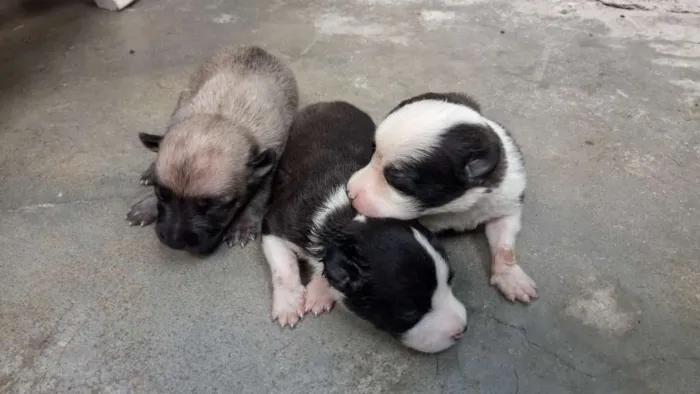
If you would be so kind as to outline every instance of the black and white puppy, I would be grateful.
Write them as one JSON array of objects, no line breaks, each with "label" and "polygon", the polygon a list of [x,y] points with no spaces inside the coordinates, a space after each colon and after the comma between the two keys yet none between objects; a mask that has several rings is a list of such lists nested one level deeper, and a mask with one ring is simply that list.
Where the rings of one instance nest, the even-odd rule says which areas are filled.
[{"label": "black and white puppy", "polygon": [[[396,336],[408,347],[425,352],[437,352],[452,346],[466,329],[467,317],[465,307],[452,293],[451,284],[453,273],[445,253],[435,235],[417,222],[392,219],[371,219],[357,214],[345,192],[345,186],[351,174],[361,168],[371,158],[374,123],[366,113],[346,102],[335,101],[312,104],[298,113],[291,127],[287,146],[280,160],[270,204],[264,221],[262,243],[263,251],[271,270],[273,290],[272,318],[282,326],[294,326],[307,311],[317,314],[330,309],[336,300],[348,309],[377,327]],[[307,261],[312,268],[311,278],[306,287],[301,283],[298,260]]]},{"label": "black and white puppy", "polygon": [[526,182],[526,176],[522,155],[512,136],[503,126],[483,116],[478,103],[470,97],[459,93],[427,93],[403,101],[389,113],[377,128],[375,135],[375,152],[363,168],[353,174],[347,185],[348,195],[355,209],[364,216],[406,219],[417,219],[429,229],[436,232],[447,230],[462,231],[473,229],[484,222],[492,256],[490,284],[497,286],[508,300],[527,302],[537,297],[535,283],[517,264],[513,254],[516,237],[521,227],[521,213]]}]

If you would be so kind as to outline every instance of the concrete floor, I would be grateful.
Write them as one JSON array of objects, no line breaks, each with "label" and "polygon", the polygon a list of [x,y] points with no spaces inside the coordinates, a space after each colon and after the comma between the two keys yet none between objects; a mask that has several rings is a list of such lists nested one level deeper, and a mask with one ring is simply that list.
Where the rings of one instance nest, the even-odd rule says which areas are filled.
[{"label": "concrete floor", "polygon": [[[31,8],[17,15],[5,10],[0,19],[0,393],[405,393],[697,393],[700,386],[700,199],[700,13],[690,4],[683,14],[661,0],[652,11],[625,10],[590,1],[501,0],[193,1],[142,1],[122,13],[103,12],[81,3]],[[218,46],[231,43],[258,43],[283,57],[296,73],[305,102],[344,98],[366,109],[378,120],[402,98],[427,91],[462,90],[480,98],[487,114],[510,127],[524,149],[530,182],[518,252],[520,263],[539,285],[540,299],[528,307],[510,304],[486,283],[486,241],[481,233],[444,240],[456,267],[455,292],[470,308],[470,331],[457,346],[437,356],[417,355],[338,309],[320,318],[306,318],[297,329],[283,331],[270,321],[270,293],[267,270],[258,245],[218,252],[204,261],[163,248],[151,229],[128,228],[123,216],[142,191],[137,178],[153,157],[138,144],[137,131],[160,132],[189,71]]]}]

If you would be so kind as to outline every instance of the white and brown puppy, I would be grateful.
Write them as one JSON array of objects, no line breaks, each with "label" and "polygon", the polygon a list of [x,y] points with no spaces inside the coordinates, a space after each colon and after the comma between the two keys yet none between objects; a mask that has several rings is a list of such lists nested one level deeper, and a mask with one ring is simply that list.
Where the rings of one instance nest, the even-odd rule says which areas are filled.
[{"label": "white and brown puppy", "polygon": [[156,160],[142,176],[142,183],[154,186],[155,195],[150,195],[133,206],[126,218],[132,224],[148,225],[154,221],[159,240],[169,247],[202,254],[211,253],[223,241],[244,245],[260,234],[264,211],[268,202],[275,168],[287,141],[288,131],[298,106],[298,86],[291,70],[271,54],[256,46],[224,47],[202,64],[190,79],[188,88],[182,92],[163,136],[141,133],[139,137],[144,145],[158,154]]},{"label": "white and brown puppy", "polygon": [[[372,142],[375,125],[366,113],[346,102],[335,101],[313,104],[301,110],[291,127],[289,141],[280,161],[271,200],[263,225],[262,247],[272,275],[273,294],[272,317],[282,325],[294,326],[307,311],[317,314],[330,309],[336,300],[360,317],[399,338],[404,345],[423,352],[437,352],[452,346],[466,329],[467,316],[464,305],[455,298],[451,289],[453,273],[445,253],[436,236],[416,221],[367,218],[357,214],[345,192],[345,186],[351,174],[361,168],[372,155]],[[306,261],[312,268],[311,279],[305,287],[301,282],[299,260]]]},{"label": "white and brown puppy", "polygon": [[427,93],[403,101],[389,113],[377,128],[375,135],[375,151],[368,163],[351,177],[347,185],[347,191],[355,209],[365,216],[410,219],[418,218],[428,228],[436,232],[448,230],[461,231],[473,229],[484,223],[492,255],[490,283],[498,287],[507,300],[528,302],[537,297],[535,283],[516,263],[514,256],[514,245],[521,226],[521,215],[526,179],[522,155],[512,136],[499,124],[483,116],[477,102],[470,97],[459,93]]}]

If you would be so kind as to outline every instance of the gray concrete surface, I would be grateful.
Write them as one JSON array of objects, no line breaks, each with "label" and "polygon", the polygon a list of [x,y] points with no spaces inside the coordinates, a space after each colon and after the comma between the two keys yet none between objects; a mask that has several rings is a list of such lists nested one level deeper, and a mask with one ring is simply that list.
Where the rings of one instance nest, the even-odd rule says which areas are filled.
[{"label": "gray concrete surface", "polygon": [[[700,199],[700,15],[659,6],[650,11],[623,10],[592,1],[503,0],[193,1],[141,1],[121,13],[102,11],[81,3],[55,2],[0,16],[0,392],[7,393],[516,393],[697,393],[700,386]],[[463,90],[481,99],[487,113],[510,127],[524,149],[530,176],[523,230],[517,244],[520,262],[540,286],[540,299],[528,307],[507,303],[486,283],[486,241],[480,233],[445,240],[456,268],[456,293],[470,308],[470,331],[457,346],[437,356],[416,355],[340,310],[318,318],[306,318],[295,331],[282,331],[270,321],[270,293],[267,270],[258,246],[221,251],[204,261],[160,247],[151,228],[129,228],[123,218],[129,206],[143,192],[137,177],[153,157],[138,145],[137,131],[160,132],[189,70],[219,46],[231,43],[258,43],[283,57],[297,73],[305,104],[320,99],[347,99],[370,111],[377,120],[400,99],[429,90]]]}]

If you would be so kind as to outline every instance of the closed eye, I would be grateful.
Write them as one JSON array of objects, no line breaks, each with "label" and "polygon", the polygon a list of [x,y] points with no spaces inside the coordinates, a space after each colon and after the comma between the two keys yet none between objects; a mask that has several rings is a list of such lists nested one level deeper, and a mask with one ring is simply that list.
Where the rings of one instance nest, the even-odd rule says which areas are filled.
[{"label": "closed eye", "polygon": [[206,198],[199,198],[195,200],[196,205],[200,208],[204,209],[208,208],[212,205],[212,201],[210,199]]}]

